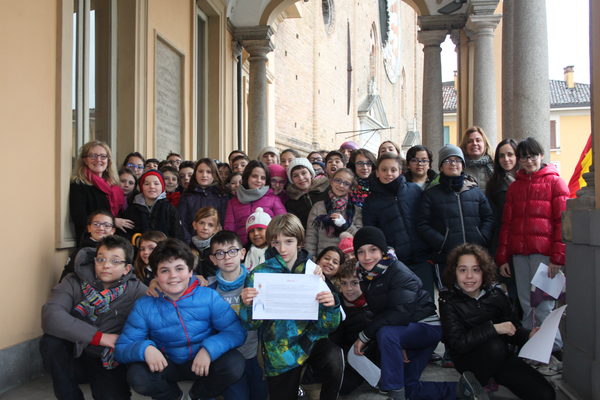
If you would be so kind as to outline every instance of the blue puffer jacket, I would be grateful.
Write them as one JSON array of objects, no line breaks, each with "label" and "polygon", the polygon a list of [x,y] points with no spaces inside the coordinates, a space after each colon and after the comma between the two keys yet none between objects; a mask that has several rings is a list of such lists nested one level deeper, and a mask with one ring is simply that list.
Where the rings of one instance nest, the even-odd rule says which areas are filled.
[{"label": "blue puffer jacket", "polygon": [[179,364],[193,359],[201,348],[205,348],[213,361],[226,352],[241,345],[246,337],[246,332],[240,323],[236,314],[225,300],[214,290],[201,286],[194,276],[190,285],[184,294],[175,302],[164,296],[158,298],[144,297],[137,301],[117,342],[115,352],[116,358],[120,363],[143,362],[145,349],[150,345],[154,346],[162,352],[169,361]]},{"label": "blue puffer jacket", "polygon": [[423,192],[417,184],[407,182],[405,177],[401,175],[395,181],[388,184],[383,184],[378,180],[371,186],[371,193],[363,205],[363,226],[376,226],[383,231],[388,245],[394,248],[397,258],[405,264],[409,265],[418,263],[426,260],[426,252],[425,245],[416,232],[415,221]]},{"label": "blue puffer jacket", "polygon": [[451,189],[447,183],[441,182],[425,191],[422,198],[420,215],[417,221],[417,231],[428,247],[430,252],[429,256],[435,263],[445,263],[448,253],[457,246],[463,243],[473,243],[487,248],[493,235],[494,220],[493,213],[485,195],[479,189],[475,181],[471,177],[466,176],[462,188],[457,192]]}]

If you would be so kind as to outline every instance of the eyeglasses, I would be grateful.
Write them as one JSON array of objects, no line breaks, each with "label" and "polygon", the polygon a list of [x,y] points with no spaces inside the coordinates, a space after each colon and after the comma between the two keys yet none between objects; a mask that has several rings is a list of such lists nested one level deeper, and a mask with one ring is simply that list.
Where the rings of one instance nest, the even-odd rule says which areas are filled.
[{"label": "eyeglasses", "polygon": [[176,160],[169,160],[169,163],[175,165],[180,165],[182,162],[183,161],[178,159]]},{"label": "eyeglasses", "polygon": [[428,159],[424,159],[412,158],[408,161],[419,164],[427,164],[431,161]]},{"label": "eyeglasses", "polygon": [[344,187],[349,187],[353,184],[351,182],[345,181],[341,179],[337,178],[335,178],[331,181],[334,183]]},{"label": "eyeglasses", "polygon": [[112,223],[104,222],[100,222],[95,221],[91,222],[91,225],[97,228],[101,228],[99,227],[111,229],[114,225]]},{"label": "eyeglasses", "polygon": [[121,264],[125,265],[129,262],[125,260],[114,259],[110,259],[110,260],[104,257],[95,257],[94,259],[97,264],[105,265],[107,263],[110,265],[114,267],[118,266]]},{"label": "eyeglasses", "polygon": [[86,157],[94,160],[99,159],[102,161],[104,161],[108,159],[108,155],[106,154],[88,154]]},{"label": "eyeglasses", "polygon": [[530,161],[534,162],[538,160],[539,155],[527,155],[525,156],[519,156],[519,160],[522,162],[526,162]]},{"label": "eyeglasses", "polygon": [[139,165],[137,164],[129,163],[125,165],[127,166],[127,167],[135,169],[144,169],[144,165],[140,164]]},{"label": "eyeglasses", "polygon": [[354,164],[358,167],[371,167],[373,165],[371,161],[358,161]]},{"label": "eyeglasses", "polygon": [[447,159],[443,161],[442,164],[451,165],[456,165],[461,163],[463,162],[459,159]]},{"label": "eyeglasses", "polygon": [[231,258],[237,256],[238,253],[240,249],[238,248],[234,248],[226,251],[220,250],[219,250],[212,254],[217,260],[221,260],[225,258],[226,255],[230,257]]},{"label": "eyeglasses", "polygon": [[285,184],[285,180],[283,179],[271,179],[270,181],[271,185],[281,185]]}]

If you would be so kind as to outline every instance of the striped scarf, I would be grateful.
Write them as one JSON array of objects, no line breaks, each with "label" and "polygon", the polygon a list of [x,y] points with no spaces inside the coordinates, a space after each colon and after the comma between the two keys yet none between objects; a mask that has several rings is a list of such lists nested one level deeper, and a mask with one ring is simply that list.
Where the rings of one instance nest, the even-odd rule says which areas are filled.
[{"label": "striped scarf", "polygon": [[110,303],[115,300],[124,293],[127,287],[127,283],[124,283],[114,288],[109,289],[105,289],[99,292],[86,281],[81,281],[81,288],[84,298],[80,303],[74,306],[74,310],[78,312],[81,316],[89,319],[90,321],[95,322],[98,318],[97,314],[101,314],[110,310]]}]

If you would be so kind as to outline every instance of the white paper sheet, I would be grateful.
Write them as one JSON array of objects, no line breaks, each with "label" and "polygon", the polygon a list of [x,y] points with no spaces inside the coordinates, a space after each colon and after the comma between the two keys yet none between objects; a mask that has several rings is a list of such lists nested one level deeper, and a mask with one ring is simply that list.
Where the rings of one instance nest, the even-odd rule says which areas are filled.
[{"label": "white paper sheet", "polygon": [[322,279],[318,275],[305,274],[264,273],[255,273],[254,278],[254,288],[258,289],[258,294],[253,301],[253,319],[260,320],[317,320],[319,305],[316,299],[316,295],[320,291]]},{"label": "white paper sheet", "polygon": [[551,312],[542,324],[539,331],[531,338],[524,345],[519,353],[519,357],[525,358],[545,363],[549,362],[556,335],[563,312],[565,311],[566,305],[565,305]]},{"label": "white paper sheet", "polygon": [[309,258],[306,262],[305,267],[305,274],[314,274],[315,269],[317,268],[317,264],[311,260]]},{"label": "white paper sheet", "polygon": [[541,262],[531,282],[531,284],[553,297],[557,300],[565,286],[566,278],[563,272],[561,271],[553,278],[548,278],[548,266]]},{"label": "white paper sheet", "polygon": [[381,373],[380,368],[378,367],[370,360],[365,356],[359,356],[354,353],[354,349],[355,348],[351,347],[348,353],[348,363],[369,383],[372,387],[376,387],[380,379]]}]

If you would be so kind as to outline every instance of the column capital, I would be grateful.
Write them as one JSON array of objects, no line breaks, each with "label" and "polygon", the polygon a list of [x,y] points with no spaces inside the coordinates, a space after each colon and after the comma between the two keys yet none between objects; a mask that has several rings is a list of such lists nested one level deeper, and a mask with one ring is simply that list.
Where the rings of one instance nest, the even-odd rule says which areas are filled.
[{"label": "column capital", "polygon": [[502,18],[502,15],[498,14],[493,14],[489,15],[470,15],[467,21],[465,28],[469,37],[473,34],[477,35],[483,33],[492,34],[495,29],[498,25]]},{"label": "column capital", "polygon": [[420,43],[426,46],[440,46],[442,42],[444,42],[448,32],[447,30],[421,30],[417,32],[417,38]]},{"label": "column capital", "polygon": [[471,0],[467,11],[467,15],[489,15],[494,14],[500,0]]},{"label": "column capital", "polygon": [[274,33],[272,28],[267,25],[262,25],[258,26],[237,28],[234,29],[234,39],[238,42],[249,52],[251,57],[266,57],[267,53],[275,49],[274,43],[271,41],[271,37]]},{"label": "column capital", "polygon": [[238,58],[242,53],[243,47],[241,43],[237,40],[233,39],[235,40],[232,40],[232,53],[234,58]]},{"label": "column capital", "polygon": [[449,34],[450,37],[452,41],[456,48],[459,48],[460,44],[460,30],[452,30]]}]

